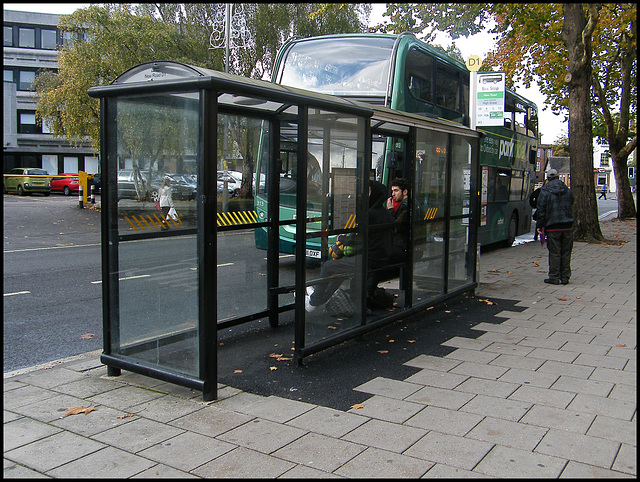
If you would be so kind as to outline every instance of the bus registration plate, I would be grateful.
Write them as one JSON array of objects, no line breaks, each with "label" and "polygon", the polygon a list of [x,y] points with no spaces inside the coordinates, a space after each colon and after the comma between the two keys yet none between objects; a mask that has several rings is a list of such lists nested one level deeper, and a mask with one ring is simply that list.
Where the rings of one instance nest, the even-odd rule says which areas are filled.
[{"label": "bus registration plate", "polygon": [[321,258],[321,254],[319,250],[307,249],[306,250],[306,255],[307,257],[320,259]]}]

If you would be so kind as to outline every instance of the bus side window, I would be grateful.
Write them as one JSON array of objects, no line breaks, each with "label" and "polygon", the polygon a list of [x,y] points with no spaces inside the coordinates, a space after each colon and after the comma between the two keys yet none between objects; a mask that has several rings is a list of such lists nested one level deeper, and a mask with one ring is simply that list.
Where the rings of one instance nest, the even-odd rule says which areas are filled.
[{"label": "bus side window", "polygon": [[507,201],[509,197],[509,191],[510,181],[511,175],[510,170],[498,169],[496,173],[495,190],[495,201]]},{"label": "bus side window", "polygon": [[433,102],[432,93],[432,85],[433,61],[432,57],[412,47],[407,54],[405,74],[408,89],[412,96],[422,101],[429,102]]},{"label": "bus side window", "polygon": [[454,111],[459,111],[460,107],[459,96],[459,85],[460,85],[458,72],[441,63],[438,62],[436,76],[436,100],[438,105]]}]

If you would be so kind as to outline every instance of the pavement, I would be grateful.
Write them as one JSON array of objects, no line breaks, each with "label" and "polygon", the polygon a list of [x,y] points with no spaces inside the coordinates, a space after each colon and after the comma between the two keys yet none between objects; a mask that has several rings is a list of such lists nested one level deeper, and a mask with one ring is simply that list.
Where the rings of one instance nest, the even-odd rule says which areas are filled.
[{"label": "pavement", "polygon": [[[521,477],[564,478],[637,477],[636,239],[637,221],[600,220],[608,244],[575,243],[572,258],[573,275],[568,285],[546,285],[547,251],[538,241],[481,254],[479,265],[479,286],[474,297],[421,313],[422,320],[400,321],[379,329],[358,346],[385,361],[386,371],[374,369],[355,356],[360,378],[348,390],[344,409],[324,405],[322,396],[304,388],[316,379],[304,377],[327,366],[332,357],[345,356],[356,342],[331,348],[304,367],[278,364],[278,373],[296,373],[298,388],[270,392],[254,377],[253,387],[221,372],[217,401],[202,402],[202,393],[125,371],[118,377],[108,377],[97,351],[4,374],[4,477],[133,478],[233,478],[318,478]],[[444,322],[466,327],[452,337],[438,340],[435,335]],[[332,366],[333,376],[342,376],[339,366]],[[324,391],[332,391],[326,380],[320,380]],[[430,331],[410,331],[427,324]]]}]

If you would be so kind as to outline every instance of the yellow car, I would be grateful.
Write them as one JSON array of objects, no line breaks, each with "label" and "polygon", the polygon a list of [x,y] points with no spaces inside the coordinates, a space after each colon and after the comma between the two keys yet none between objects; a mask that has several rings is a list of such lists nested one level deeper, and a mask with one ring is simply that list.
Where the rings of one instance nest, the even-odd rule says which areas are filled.
[{"label": "yellow car", "polygon": [[46,196],[50,196],[50,179],[47,171],[39,168],[14,168],[9,173],[4,175],[4,193],[15,192],[21,196],[32,193],[41,193]]}]

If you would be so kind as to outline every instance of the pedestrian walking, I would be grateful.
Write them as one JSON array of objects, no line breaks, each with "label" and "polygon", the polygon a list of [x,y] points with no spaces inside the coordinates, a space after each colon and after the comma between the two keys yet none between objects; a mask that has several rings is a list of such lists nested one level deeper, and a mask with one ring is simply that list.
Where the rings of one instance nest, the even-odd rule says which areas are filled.
[{"label": "pedestrian walking", "polygon": [[541,189],[537,202],[536,229],[541,237],[542,242],[546,239],[549,255],[549,267],[548,278],[544,280],[545,283],[557,285],[561,283],[568,284],[571,274],[570,262],[573,245],[573,207],[574,197],[571,191],[558,177],[557,170],[551,169],[548,173],[547,178],[548,182]]},{"label": "pedestrian walking", "polygon": [[603,184],[602,186],[601,193],[598,199],[599,201],[603,196],[606,201],[607,199],[606,195],[607,193],[607,188],[606,184]]},{"label": "pedestrian walking", "polygon": [[163,183],[161,187],[158,191],[159,205],[162,211],[162,216],[161,221],[162,225],[162,229],[169,229],[167,222],[167,218],[170,211],[174,206],[172,198],[171,180],[168,176],[163,179]]}]

